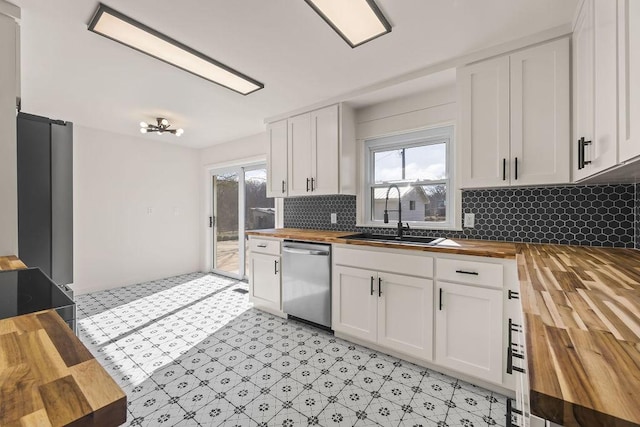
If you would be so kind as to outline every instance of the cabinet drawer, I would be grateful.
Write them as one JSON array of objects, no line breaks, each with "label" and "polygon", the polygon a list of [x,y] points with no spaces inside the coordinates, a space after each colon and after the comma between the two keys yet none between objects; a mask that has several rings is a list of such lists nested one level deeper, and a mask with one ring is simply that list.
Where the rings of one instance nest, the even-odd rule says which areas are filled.
[{"label": "cabinet drawer", "polygon": [[490,263],[453,259],[437,259],[437,276],[439,280],[443,280],[461,283],[477,284],[502,289],[503,287],[503,265]]},{"label": "cabinet drawer", "polygon": [[280,246],[281,240],[261,239],[251,238],[249,242],[250,251],[254,253],[260,253],[276,255],[280,255],[281,251]]},{"label": "cabinet drawer", "polygon": [[413,255],[412,251],[408,250],[403,253],[383,252],[334,247],[333,252],[334,264],[363,268],[375,271],[381,271],[423,277],[433,277],[433,258],[422,255]]}]

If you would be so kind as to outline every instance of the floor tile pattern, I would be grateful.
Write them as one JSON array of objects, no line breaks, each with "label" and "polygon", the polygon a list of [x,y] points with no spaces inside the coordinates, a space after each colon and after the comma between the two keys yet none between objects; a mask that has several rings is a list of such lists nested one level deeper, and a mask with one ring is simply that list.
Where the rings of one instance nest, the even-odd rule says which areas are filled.
[{"label": "floor tile pattern", "polygon": [[506,398],[453,378],[337,338],[326,332],[304,324],[279,318],[252,308],[247,295],[233,290],[248,288],[246,283],[210,274],[195,273],[101,292],[77,296],[79,337],[128,394],[129,426],[409,426],[505,426]]}]

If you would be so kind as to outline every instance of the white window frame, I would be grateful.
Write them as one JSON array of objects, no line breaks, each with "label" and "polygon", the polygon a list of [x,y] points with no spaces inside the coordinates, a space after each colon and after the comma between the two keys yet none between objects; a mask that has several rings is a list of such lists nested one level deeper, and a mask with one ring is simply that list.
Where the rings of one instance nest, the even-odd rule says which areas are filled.
[{"label": "white window frame", "polygon": [[[446,208],[447,216],[447,221],[443,222],[417,221],[409,221],[411,227],[419,229],[435,229],[460,230],[460,198],[459,191],[456,186],[456,178],[457,172],[455,168],[456,163],[454,158],[455,128],[453,124],[442,124],[432,127],[408,131],[391,135],[365,139],[363,146],[363,171],[360,189],[360,195],[363,201],[359,204],[360,212],[358,226],[371,227],[383,227],[394,228],[398,225],[391,222],[387,225],[381,220],[372,220],[372,187],[384,187],[394,183],[402,187],[403,181],[395,181],[382,184],[375,184],[373,165],[373,155],[378,151],[396,148],[406,148],[425,145],[425,142],[434,144],[446,141],[446,161],[447,179],[439,180],[430,180],[421,181],[421,184],[428,185],[447,184]],[[411,181],[405,181],[407,185]]]}]

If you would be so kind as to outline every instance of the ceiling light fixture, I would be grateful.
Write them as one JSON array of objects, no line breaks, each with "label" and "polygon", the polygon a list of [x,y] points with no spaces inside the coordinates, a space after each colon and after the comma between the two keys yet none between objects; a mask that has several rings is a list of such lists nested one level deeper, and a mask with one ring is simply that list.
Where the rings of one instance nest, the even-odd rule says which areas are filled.
[{"label": "ceiling light fixture", "polygon": [[169,64],[244,95],[247,95],[265,87],[263,84],[205,55],[103,4],[100,4],[88,26],[88,30],[125,45]]},{"label": "ceiling light fixture", "polygon": [[157,125],[152,124],[148,124],[144,121],[140,122],[140,132],[144,134],[148,133],[155,132],[160,135],[164,133],[170,133],[175,135],[179,137],[185,132],[182,128],[176,129],[169,129],[171,125],[166,118],[156,118]]},{"label": "ceiling light fixture", "polygon": [[391,26],[378,7],[374,0],[304,0],[352,47],[356,47],[383,35],[391,32]]}]

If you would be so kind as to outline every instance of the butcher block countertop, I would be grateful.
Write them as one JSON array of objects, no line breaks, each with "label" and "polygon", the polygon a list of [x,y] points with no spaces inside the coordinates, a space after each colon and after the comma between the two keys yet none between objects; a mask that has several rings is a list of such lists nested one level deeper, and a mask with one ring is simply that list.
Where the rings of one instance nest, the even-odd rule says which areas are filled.
[{"label": "butcher block countertop", "polygon": [[640,426],[640,251],[629,249],[598,248],[574,246],[518,244],[518,270],[527,344],[527,358],[530,387],[531,413],[565,426]]},{"label": "butcher block countertop", "polygon": [[516,255],[516,248],[513,243],[477,240],[454,239],[448,240],[433,246],[422,246],[397,243],[373,241],[366,241],[354,239],[346,239],[342,237],[357,234],[353,232],[316,230],[285,228],[279,229],[269,229],[246,231],[247,235],[316,242],[358,245],[362,246],[405,249],[410,250],[490,257],[508,259],[514,259]]},{"label": "butcher block countertop", "polygon": [[39,312],[0,320],[0,426],[36,426],[118,426],[126,421],[127,403],[125,394],[54,310]]},{"label": "butcher block countertop", "polygon": [[0,256],[0,271],[11,270],[21,269],[25,269],[28,267],[14,255],[9,256]]},{"label": "butcher block countertop", "polygon": [[575,246],[496,242],[472,240],[448,240],[448,246],[414,247],[376,242],[359,241],[339,238],[354,233],[312,230],[276,229],[247,232],[252,235],[311,241],[385,247],[517,259],[525,331],[530,394],[531,413],[567,427],[626,426],[640,426],[640,251],[629,249],[602,248]]}]

